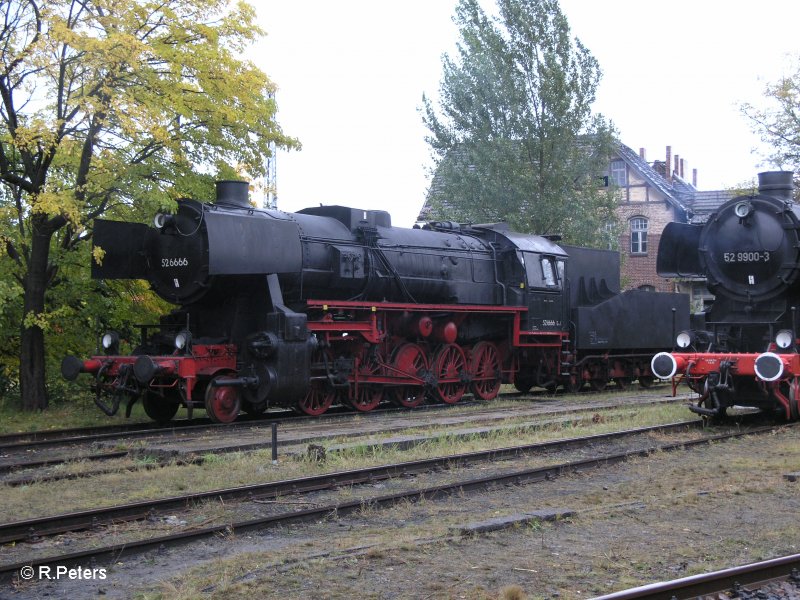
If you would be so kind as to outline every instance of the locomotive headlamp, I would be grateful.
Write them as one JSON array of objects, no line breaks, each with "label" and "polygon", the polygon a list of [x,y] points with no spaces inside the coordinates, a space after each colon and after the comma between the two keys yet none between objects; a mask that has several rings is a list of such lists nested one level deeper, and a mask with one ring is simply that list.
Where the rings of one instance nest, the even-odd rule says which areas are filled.
[{"label": "locomotive headlamp", "polygon": [[108,331],[102,336],[101,340],[101,344],[107,355],[108,354],[115,354],[118,352],[119,344],[119,336],[116,332],[112,331]]},{"label": "locomotive headlamp", "polygon": [[676,340],[676,344],[679,348],[684,349],[689,347],[692,343],[693,337],[691,333],[687,331],[683,331],[677,335]]},{"label": "locomotive headlamp", "polygon": [[737,203],[734,207],[734,211],[735,215],[741,219],[745,218],[751,214],[753,208],[751,203],[748,201],[742,201]]},{"label": "locomotive headlamp", "polygon": [[174,340],[174,345],[177,350],[184,350],[190,345],[191,341],[191,333],[188,331],[180,331],[176,336]]},{"label": "locomotive headlamp", "polygon": [[794,337],[793,332],[789,330],[782,330],[777,333],[775,338],[775,342],[779,349],[786,349],[792,346]]}]

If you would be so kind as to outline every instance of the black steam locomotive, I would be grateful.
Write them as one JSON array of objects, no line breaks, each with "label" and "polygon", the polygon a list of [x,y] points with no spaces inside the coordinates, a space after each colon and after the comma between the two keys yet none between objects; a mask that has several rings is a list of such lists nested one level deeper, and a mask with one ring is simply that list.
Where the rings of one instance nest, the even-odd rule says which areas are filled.
[{"label": "black steam locomotive", "polygon": [[128,412],[139,397],[148,415],[159,422],[171,419],[180,406],[204,406],[212,420],[230,423],[241,410],[256,414],[271,406],[292,407],[311,415],[320,415],[336,402],[367,412],[385,399],[404,407],[418,406],[426,397],[455,404],[467,391],[484,400],[496,397],[501,383],[514,383],[518,389],[567,387],[576,391],[587,382],[598,390],[612,379],[622,386],[636,379],[645,387],[654,381],[648,360],[657,350],[670,347],[675,331],[688,327],[688,300],[683,295],[636,291],[619,293],[619,256],[615,252],[558,246],[552,239],[510,232],[504,224],[464,226],[444,221],[410,229],[392,227],[388,212],[326,205],[293,213],[255,209],[249,204],[247,182],[219,182],[214,205],[182,199],[175,214],[157,214],[153,225],[97,220],[93,243],[105,252],[102,264],[93,264],[94,278],[146,278],[161,297],[179,306],[154,327],[142,327],[141,342],[130,355],[120,355],[118,335],[110,331],[101,338],[105,353],[84,360],[67,356],[61,365],[64,378],[75,379],[80,372],[93,374],[98,406],[113,415],[125,399]]},{"label": "black steam locomotive", "polygon": [[658,354],[652,359],[652,370],[659,377],[686,381],[701,397],[692,410],[704,416],[723,417],[728,407],[736,405],[781,411],[789,420],[798,418],[800,402],[797,310],[800,300],[800,206],[793,203],[792,172],[766,172],[759,174],[759,194],[734,198],[723,205],[702,225],[670,223],[662,236],[657,259],[658,274],[667,277],[706,277],[708,288],[716,297],[711,309],[698,316],[691,329],[678,334],[676,341],[678,351]]}]

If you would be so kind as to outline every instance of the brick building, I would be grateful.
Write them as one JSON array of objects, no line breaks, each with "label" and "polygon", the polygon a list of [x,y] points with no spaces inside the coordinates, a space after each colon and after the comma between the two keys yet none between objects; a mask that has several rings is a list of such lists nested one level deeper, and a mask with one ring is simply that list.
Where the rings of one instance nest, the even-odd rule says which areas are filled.
[{"label": "brick building", "polygon": [[620,189],[617,213],[620,229],[619,244],[622,266],[622,284],[625,289],[641,289],[690,293],[694,310],[699,310],[710,297],[702,280],[666,280],[658,276],[656,269],[656,258],[662,232],[669,222],[699,222],[732,196],[726,191],[698,191],[697,186],[697,169],[692,170],[691,182],[687,181],[684,170],[684,161],[667,146],[664,159],[648,163],[644,148],[637,153],[621,142],[610,161],[606,180]]},{"label": "brick building", "polygon": [[617,215],[620,228],[619,243],[622,265],[622,284],[625,289],[642,289],[664,291],[673,291],[673,283],[659,277],[656,272],[656,257],[661,234],[667,223],[674,221],[687,222],[690,214],[689,200],[696,190],[694,185],[685,182],[680,173],[681,159],[675,155],[676,170],[664,168],[672,162],[670,146],[666,150],[666,162],[647,163],[644,148],[638,154],[624,144],[619,144],[616,155],[611,157],[607,178],[608,183],[617,187],[619,196]]}]

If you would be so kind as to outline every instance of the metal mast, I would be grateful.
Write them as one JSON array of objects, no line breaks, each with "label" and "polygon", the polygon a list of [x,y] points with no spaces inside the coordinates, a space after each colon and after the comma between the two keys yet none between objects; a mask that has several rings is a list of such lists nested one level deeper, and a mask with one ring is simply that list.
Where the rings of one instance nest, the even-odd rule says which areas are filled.
[{"label": "metal mast", "polygon": [[[263,188],[264,194],[263,198],[264,208],[269,209],[277,209],[277,148],[274,139],[269,145],[269,154],[266,158],[266,174],[264,178],[264,184]],[[274,102],[275,100],[275,92],[271,90],[268,94],[268,98]],[[277,107],[274,112],[277,113]]]}]

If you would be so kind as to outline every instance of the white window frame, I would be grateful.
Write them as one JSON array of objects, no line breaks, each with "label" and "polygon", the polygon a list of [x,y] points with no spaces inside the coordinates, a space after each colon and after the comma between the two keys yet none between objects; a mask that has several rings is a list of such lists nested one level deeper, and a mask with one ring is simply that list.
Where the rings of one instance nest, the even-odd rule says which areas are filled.
[{"label": "white window frame", "polygon": [[649,223],[647,218],[640,216],[630,218],[629,222],[631,235],[630,251],[632,255],[645,255],[649,252],[647,248],[648,244],[647,236],[649,228]]},{"label": "white window frame", "polygon": [[609,169],[609,179],[611,184],[616,186],[623,187],[627,185],[627,171],[625,162],[622,160],[612,160]]}]

